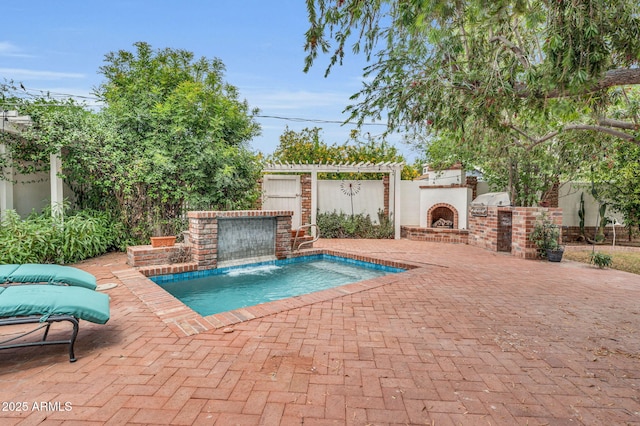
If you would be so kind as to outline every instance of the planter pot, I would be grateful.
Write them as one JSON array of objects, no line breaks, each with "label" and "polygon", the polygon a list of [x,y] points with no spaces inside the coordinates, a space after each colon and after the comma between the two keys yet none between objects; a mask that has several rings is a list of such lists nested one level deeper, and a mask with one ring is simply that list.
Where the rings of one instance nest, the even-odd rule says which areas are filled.
[{"label": "planter pot", "polygon": [[175,245],[176,237],[177,236],[166,236],[162,237],[151,237],[151,243],[152,247],[170,247]]},{"label": "planter pot", "polygon": [[564,249],[554,249],[556,250],[547,249],[546,251],[547,259],[552,262],[559,262],[562,260]]}]

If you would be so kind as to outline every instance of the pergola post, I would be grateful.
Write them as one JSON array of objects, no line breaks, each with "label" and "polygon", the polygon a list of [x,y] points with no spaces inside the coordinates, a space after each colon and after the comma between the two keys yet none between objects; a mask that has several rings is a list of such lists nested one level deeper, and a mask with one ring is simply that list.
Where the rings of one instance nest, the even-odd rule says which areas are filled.
[{"label": "pergola post", "polygon": [[[6,211],[14,208],[13,185],[13,167],[10,165],[0,170],[2,177],[0,180],[0,218],[3,217]],[[30,117],[21,117],[16,114],[18,112],[2,110],[2,125],[1,127],[3,140],[0,143],[0,156],[5,157],[9,155],[6,145],[3,143],[7,133],[18,134],[19,130],[15,128],[14,123],[23,123],[26,121],[30,121]]]},{"label": "pergola post", "polygon": [[63,213],[63,181],[60,177],[60,173],[62,168],[60,152],[59,151],[50,155],[50,182],[51,206],[52,216],[57,217],[61,217]]},{"label": "pergola post", "polygon": [[393,205],[393,208],[394,237],[396,239],[401,239],[401,219],[400,217],[401,201],[400,197],[401,191],[400,187],[401,183],[401,169],[394,169],[390,174],[392,175],[390,179],[390,194],[393,193],[393,203],[389,203]]},{"label": "pergola post", "polygon": [[[12,167],[4,167],[0,172],[2,175],[2,179],[0,179],[0,219],[2,218],[7,210],[13,209],[13,171]],[[0,156],[5,157],[7,154],[6,146],[0,142]]]},{"label": "pergola post", "polygon": [[[318,186],[317,171],[313,170],[315,171],[311,171],[311,220],[310,218],[312,224],[316,224],[317,217],[318,199],[317,201],[318,195]],[[316,237],[316,231],[317,231],[316,227],[311,227],[311,232],[313,237]]]}]

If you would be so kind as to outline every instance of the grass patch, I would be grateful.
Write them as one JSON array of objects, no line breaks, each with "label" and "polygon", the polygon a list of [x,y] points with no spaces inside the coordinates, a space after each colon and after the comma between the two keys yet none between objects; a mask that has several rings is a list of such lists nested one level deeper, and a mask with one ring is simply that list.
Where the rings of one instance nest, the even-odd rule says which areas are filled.
[{"label": "grass patch", "polygon": [[[611,268],[640,275],[640,251],[619,251],[607,249],[606,247],[596,247],[596,252],[608,253],[612,258]],[[575,261],[591,264],[591,257],[592,249],[587,247],[583,250],[577,251],[565,251],[564,258]]]}]

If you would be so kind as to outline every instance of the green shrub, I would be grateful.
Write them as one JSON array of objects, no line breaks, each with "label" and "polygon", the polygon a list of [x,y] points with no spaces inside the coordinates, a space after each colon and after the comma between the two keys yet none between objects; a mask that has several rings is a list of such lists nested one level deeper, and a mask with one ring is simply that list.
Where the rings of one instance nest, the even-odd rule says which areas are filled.
[{"label": "green shrub", "polygon": [[117,225],[108,213],[89,210],[77,212],[66,212],[63,219],[53,219],[49,211],[38,214],[33,214],[22,220],[15,211],[10,210],[5,213],[0,225],[0,263],[70,263],[97,256],[120,246],[125,240],[120,232],[121,227]]},{"label": "green shrub", "polygon": [[352,215],[334,211],[330,213],[322,213],[318,214],[316,221],[322,238],[361,238],[374,239],[393,238],[394,232],[393,222],[381,211],[378,212],[379,224],[374,224],[369,215],[360,214]]},{"label": "green shrub", "polygon": [[612,256],[608,254],[599,252],[592,252],[590,258],[590,262],[595,265],[599,267],[600,269],[604,269],[606,267],[610,267],[612,263]]}]

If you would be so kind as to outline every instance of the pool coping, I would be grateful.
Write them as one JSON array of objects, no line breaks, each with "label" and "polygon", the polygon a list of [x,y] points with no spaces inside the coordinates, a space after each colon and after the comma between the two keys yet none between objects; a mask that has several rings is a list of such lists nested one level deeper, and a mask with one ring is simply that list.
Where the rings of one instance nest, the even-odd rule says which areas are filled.
[{"label": "pool coping", "polygon": [[187,306],[135,268],[118,271],[114,271],[114,275],[130,290],[177,335],[185,337],[216,329],[227,328],[232,325],[302,307],[316,303],[330,300],[386,285],[403,278],[404,274],[413,269],[425,267],[411,262],[400,262],[352,253],[326,249],[310,249],[297,252],[291,257],[300,257],[316,255],[325,255],[342,257],[358,261],[372,263],[392,268],[405,269],[405,272],[401,272],[302,295],[206,316],[202,316]]}]

